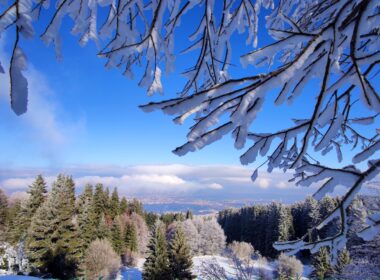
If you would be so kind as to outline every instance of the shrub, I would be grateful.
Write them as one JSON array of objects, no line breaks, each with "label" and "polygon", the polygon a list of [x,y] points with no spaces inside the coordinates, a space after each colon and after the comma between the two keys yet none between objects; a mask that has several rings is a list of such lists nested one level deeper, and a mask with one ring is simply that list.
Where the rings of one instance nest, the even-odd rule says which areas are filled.
[{"label": "shrub", "polygon": [[249,261],[254,253],[254,249],[252,245],[250,243],[244,242],[240,242],[234,241],[227,247],[231,250],[232,254],[238,258],[243,261]]},{"label": "shrub", "polygon": [[114,279],[119,269],[120,265],[120,258],[114,251],[111,244],[106,240],[101,239],[97,239],[92,242],[87,250],[84,258],[83,267],[85,278],[89,280],[96,279]]},{"label": "shrub", "polygon": [[303,266],[301,262],[294,257],[291,257],[281,253],[278,259],[278,271],[279,279],[282,280],[293,278],[299,279],[302,275],[303,270]]}]

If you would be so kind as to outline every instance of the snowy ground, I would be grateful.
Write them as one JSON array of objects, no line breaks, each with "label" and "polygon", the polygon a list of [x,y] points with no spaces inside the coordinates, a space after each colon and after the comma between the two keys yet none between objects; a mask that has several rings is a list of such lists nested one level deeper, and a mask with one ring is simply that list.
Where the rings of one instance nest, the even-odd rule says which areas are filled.
[{"label": "snowy ground", "polygon": [[[221,267],[223,267],[227,274],[230,278],[232,280],[234,279],[234,271],[233,267],[228,258],[221,256],[199,256],[193,258],[193,272],[195,275],[199,275],[203,263],[207,263],[216,261]],[[132,268],[128,267],[122,268],[116,280],[142,280],[142,270],[144,259],[140,259],[137,266]],[[304,266],[304,275],[303,280],[308,280],[307,276],[309,276],[311,272],[311,266]],[[269,272],[273,272],[274,268],[274,263],[267,264],[269,265],[262,266],[262,268],[269,271]],[[202,278],[198,277],[197,280],[203,280]],[[257,263],[253,266],[257,267]]]},{"label": "snowy ground", "polygon": [[[226,257],[220,256],[199,256],[193,258],[193,272],[195,275],[199,275],[203,263],[216,262],[222,267],[223,267],[227,274],[230,278],[232,280],[234,279],[234,270],[232,265]],[[145,259],[139,259],[137,267],[123,267],[117,276],[116,280],[142,280],[142,269]],[[0,270],[0,280],[35,280],[39,278],[24,276],[16,276],[6,275],[2,276]],[[311,266],[304,266],[304,280],[308,280],[307,276],[311,273]],[[274,263],[268,263],[270,264],[260,267],[270,272],[274,270]],[[198,277],[197,280],[203,280],[202,278]],[[257,263],[255,265],[257,268]]]}]

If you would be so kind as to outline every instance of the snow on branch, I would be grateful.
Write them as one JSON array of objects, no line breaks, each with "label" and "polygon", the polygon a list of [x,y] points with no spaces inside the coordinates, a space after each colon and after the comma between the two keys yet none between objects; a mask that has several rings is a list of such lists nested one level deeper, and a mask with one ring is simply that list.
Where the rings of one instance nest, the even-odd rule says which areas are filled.
[{"label": "snow on branch", "polygon": [[[368,182],[379,170],[379,160],[373,160],[380,148],[379,129],[372,129],[380,113],[380,98],[375,80],[380,72],[380,2],[375,0],[286,0],[282,1],[264,0],[146,0],[57,0],[41,38],[47,44],[53,44],[60,59],[60,29],[65,16],[73,21],[72,34],[78,36],[81,46],[92,40],[99,46],[98,56],[106,59],[106,67],[119,67],[127,77],[133,78],[135,66],[142,66],[143,72],[139,78],[139,85],[147,89],[149,95],[163,91],[162,74],[172,72],[177,56],[174,51],[174,45],[180,35],[177,31],[182,21],[188,20],[186,15],[192,13],[190,26],[194,28],[182,53],[192,52],[194,58],[183,73],[187,80],[178,97],[141,106],[144,111],[160,110],[173,117],[176,124],[183,124],[186,119],[193,117],[193,122],[184,144],[173,151],[178,155],[183,155],[203,148],[229,134],[233,137],[236,149],[245,149],[240,159],[242,164],[250,164],[257,161],[258,156],[265,157],[269,173],[275,168],[296,171],[294,179],[300,185],[321,184],[314,197],[320,199],[339,185],[346,186],[347,193],[341,204],[329,217],[339,217],[344,221],[347,207],[364,182]],[[22,38],[31,38],[34,33],[32,23],[40,18],[49,6],[49,0],[13,0],[0,9],[0,33],[15,32],[15,39],[10,66],[12,108],[18,114],[25,113],[27,102],[27,81],[23,75],[26,65],[26,56],[21,48]],[[293,124],[280,130],[263,133],[255,130],[253,125],[268,100],[273,99],[277,106],[291,106],[298,97],[308,93],[309,115],[293,120]],[[342,147],[350,146],[357,154],[350,159],[355,164],[367,161],[370,168],[363,172],[353,166],[342,168],[329,168],[314,159],[313,154],[325,155],[334,150],[340,163],[343,159]],[[242,65],[268,66],[267,70],[258,69],[241,77],[230,77],[229,68],[232,63],[232,52],[236,50],[232,37],[239,35],[252,50],[240,56]],[[327,244],[335,248],[345,243],[346,228],[340,234],[314,243],[305,240],[275,245],[280,249],[293,251]],[[273,40],[266,46],[257,49],[258,27],[263,8],[269,14],[265,18],[266,28]],[[367,237],[378,230],[378,222],[364,230]],[[100,6],[108,11],[106,18],[97,17]],[[253,181],[259,173],[256,169],[252,176]],[[307,85],[310,89],[307,93],[304,89]],[[367,129],[360,129],[365,125],[370,125]]]},{"label": "snow on branch", "polygon": [[[292,169],[296,171],[294,179],[299,185],[308,186],[313,183],[319,183],[320,187],[314,195],[317,200],[334,191],[336,186],[345,186],[347,191],[339,207],[332,212],[317,228],[323,227],[333,219],[340,218],[342,222],[342,230],[340,234],[319,241],[301,240],[276,244],[277,249],[294,253],[302,249],[310,249],[314,252],[321,246],[330,246],[333,253],[346,243],[346,210],[364,182],[371,180],[379,170],[379,160],[370,161],[379,150],[379,134],[377,130],[362,132],[360,126],[374,124],[380,112],[380,98],[372,78],[378,74],[380,61],[379,50],[380,46],[379,33],[380,23],[379,14],[380,4],[375,1],[366,1],[281,1],[267,18],[267,28],[275,41],[267,46],[252,51],[240,58],[243,65],[252,64],[256,66],[269,65],[273,70],[247,77],[239,81],[229,79],[206,88],[196,89],[194,93],[174,99],[142,106],[144,111],[159,110],[175,116],[174,121],[181,124],[189,116],[194,115],[194,123],[187,136],[187,143],[173,151],[179,155],[198,150],[228,134],[235,138],[235,148],[241,149],[247,146],[247,141],[252,143],[241,156],[241,163],[246,165],[257,161],[258,156],[267,157],[266,164],[270,173],[274,168],[286,170]],[[295,119],[293,126],[277,131],[262,133],[250,130],[268,95],[275,91],[275,104],[292,106],[293,101],[302,94],[306,94],[303,89],[309,84],[313,84],[315,99],[310,98],[311,113],[308,118]],[[322,156],[334,150],[340,163],[343,159],[342,149],[345,145],[361,151],[351,158],[354,164],[367,160],[370,166],[367,171],[362,172],[353,165],[342,168],[330,168],[322,165],[311,156],[319,152]],[[369,227],[366,231],[377,232],[378,223]],[[255,169],[251,180],[257,179],[258,173]],[[319,80],[321,85],[317,89],[313,80]]]},{"label": "snow on branch", "polygon": [[[308,249],[313,253],[318,252],[321,247],[328,246],[333,257],[336,261],[338,251],[345,247],[346,243],[346,236],[349,228],[346,210],[350,206],[356,195],[361,189],[363,185],[371,180],[380,173],[380,159],[369,162],[369,167],[366,171],[361,172],[351,166],[341,169],[334,169],[305,162],[303,166],[299,168],[298,172],[308,172],[312,174],[307,176],[298,176],[301,178],[298,183],[311,184],[307,181],[311,178],[315,182],[324,180],[328,178],[327,182],[315,193],[317,194],[322,190],[332,192],[335,186],[339,184],[346,186],[348,190],[344,194],[338,207],[331,212],[320,224],[315,227],[319,230],[326,226],[333,220],[339,218],[341,222],[341,227],[340,232],[335,235],[319,240],[309,240],[308,234],[295,241],[277,242],[274,245],[275,249],[282,250],[289,254],[296,254],[299,250]],[[380,232],[379,226],[380,220],[378,213],[369,217],[368,227],[356,234],[366,240],[370,240]],[[331,180],[337,180],[338,182],[334,184],[330,183]],[[317,198],[323,197],[318,195]]]}]

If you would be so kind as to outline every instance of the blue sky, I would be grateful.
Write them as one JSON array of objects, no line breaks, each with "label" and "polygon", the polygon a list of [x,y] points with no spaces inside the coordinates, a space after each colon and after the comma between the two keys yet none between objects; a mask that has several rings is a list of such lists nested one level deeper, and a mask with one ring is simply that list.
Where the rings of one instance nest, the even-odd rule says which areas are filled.
[{"label": "blue sky", "polygon": [[[170,186],[179,186],[179,194],[186,195],[193,188],[198,195],[229,198],[250,195],[254,196],[287,195],[286,187],[293,188],[286,182],[287,176],[263,174],[263,179],[252,185],[249,181],[249,176],[255,165],[245,168],[239,166],[239,157],[242,152],[234,149],[232,140],[229,136],[198,152],[189,154],[184,157],[178,157],[171,153],[174,148],[184,143],[187,130],[192,122],[187,122],[182,126],[175,125],[169,117],[157,112],[146,114],[139,109],[138,105],[175,96],[185,83],[179,72],[190,65],[191,55],[178,58],[176,72],[164,78],[164,96],[156,95],[152,97],[147,96],[145,90],[137,86],[138,81],[125,78],[118,69],[104,69],[105,60],[96,57],[97,49],[93,42],[82,48],[77,44],[79,38],[69,35],[70,21],[66,21],[62,33],[62,61],[56,61],[53,48],[47,48],[39,38],[22,41],[22,45],[28,58],[29,110],[25,115],[18,117],[11,111],[9,103],[8,75],[0,75],[0,136],[0,184],[9,191],[22,191],[37,173],[42,173],[51,179],[59,172],[66,172],[72,174],[83,184],[87,181],[94,182],[98,180],[110,185],[118,185],[132,190],[124,192],[129,195],[145,194],[154,188],[144,188],[150,184],[157,184],[169,191],[173,191]],[[293,108],[275,108],[269,101],[255,125],[258,130],[275,129],[290,124],[290,119],[294,116],[300,117],[308,112],[307,103],[311,96],[306,94],[295,103]],[[233,44],[235,49],[234,58],[237,67],[232,67],[232,75],[239,75],[254,71],[253,68],[241,69],[237,56],[247,50],[241,37],[235,36]],[[6,67],[9,56],[12,34],[7,34],[1,38],[0,48],[0,60]],[[263,27],[259,32],[259,44],[264,45],[269,41]],[[212,171],[212,176],[198,175],[202,173],[198,167]],[[186,176],[177,170],[172,171],[173,164],[186,170]],[[233,179],[222,176],[227,169],[234,174]],[[180,41],[176,48],[177,52],[187,46]],[[194,27],[184,24],[183,31],[188,32]],[[41,33],[43,24],[36,26],[37,35]],[[302,191],[296,195],[298,199],[307,192]],[[140,77],[141,69],[136,69],[136,76]],[[139,167],[138,178],[132,176]],[[244,191],[237,191],[237,186],[243,186]],[[333,156],[328,156],[328,161],[334,162]],[[158,165],[167,166],[157,170]],[[140,188],[132,188],[131,183]],[[125,181],[122,176],[129,176]],[[260,158],[258,165],[264,160]],[[305,91],[311,91],[311,86]]]}]

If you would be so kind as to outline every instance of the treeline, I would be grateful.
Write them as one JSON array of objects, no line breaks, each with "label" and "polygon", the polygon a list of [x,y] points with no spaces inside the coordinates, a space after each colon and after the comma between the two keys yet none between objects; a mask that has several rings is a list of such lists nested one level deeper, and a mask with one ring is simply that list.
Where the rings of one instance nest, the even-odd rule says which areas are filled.
[{"label": "treeline", "polygon": [[[29,186],[27,199],[10,200],[0,189],[0,269],[5,269],[13,273],[19,273],[64,279],[80,278],[89,279],[113,279],[120,268],[121,264],[132,266],[136,265],[139,258],[146,258],[142,279],[194,279],[191,270],[192,263],[191,258],[196,255],[219,254],[225,249],[225,236],[223,230],[214,217],[193,217],[191,210],[184,213],[166,213],[161,215],[143,211],[143,205],[136,199],[128,200],[124,197],[120,198],[116,187],[111,192],[101,184],[86,185],[82,193],[76,196],[75,183],[71,176],[58,175],[49,192],[43,176],[37,176],[34,182]],[[4,249],[14,251],[17,257],[7,255]]]},{"label": "treeline", "polygon": [[331,224],[320,230],[312,230],[314,226],[320,223],[338,204],[338,200],[330,197],[325,197],[319,202],[311,197],[307,197],[305,201],[296,203],[291,205],[286,205],[274,202],[268,205],[257,205],[235,209],[227,209],[219,212],[218,217],[218,221],[224,230],[228,243],[235,241],[243,241],[252,244],[255,249],[259,251],[261,255],[268,257],[276,257],[279,253],[272,246],[275,241],[285,241],[301,237],[307,234],[307,239],[314,240],[336,233],[339,229],[339,221],[335,220],[331,222]]},{"label": "treeline", "polygon": [[71,176],[59,175],[53,184],[50,193],[42,176],[38,176],[28,190],[29,196],[27,200],[18,200],[11,203],[0,189],[0,241],[9,243],[24,251],[28,260],[27,268],[12,268],[16,273],[18,269],[27,270],[32,274],[43,274],[50,275],[55,278],[66,279],[85,274],[83,263],[85,258],[86,252],[92,242],[97,239],[109,241],[112,246],[112,250],[119,256],[123,257],[132,254],[144,254],[149,238],[149,231],[145,221],[142,204],[136,200],[127,201],[124,197],[120,199],[116,188],[111,192],[101,184],[85,186],[83,193],[76,197],[75,192],[75,184]]}]

